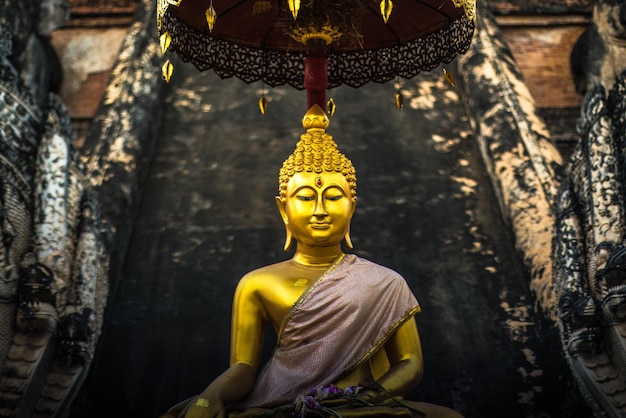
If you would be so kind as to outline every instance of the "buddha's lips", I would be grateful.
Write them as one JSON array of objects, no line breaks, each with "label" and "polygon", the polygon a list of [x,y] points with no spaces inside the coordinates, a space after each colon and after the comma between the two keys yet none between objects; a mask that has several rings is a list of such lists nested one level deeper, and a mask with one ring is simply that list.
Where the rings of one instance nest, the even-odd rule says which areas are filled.
[{"label": "buddha's lips", "polygon": [[330,228],[330,224],[328,223],[310,223],[311,228],[316,229],[326,229]]}]

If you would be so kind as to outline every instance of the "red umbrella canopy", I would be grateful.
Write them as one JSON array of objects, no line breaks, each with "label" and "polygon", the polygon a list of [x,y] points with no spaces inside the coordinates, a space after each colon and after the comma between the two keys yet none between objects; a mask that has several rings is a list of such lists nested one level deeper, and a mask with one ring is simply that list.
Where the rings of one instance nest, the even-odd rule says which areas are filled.
[{"label": "red umbrella canopy", "polygon": [[[271,86],[288,84],[298,89],[305,89],[305,72],[304,57],[321,54],[327,60],[326,89],[345,84],[356,88],[370,81],[385,82],[397,77],[411,78],[423,70],[430,71],[442,63],[448,63],[468,49],[473,35],[475,0],[384,0],[380,3],[376,0],[157,0],[159,4],[157,18],[160,35],[166,34],[171,41],[169,48],[187,62],[191,62],[200,70],[213,69],[221,78],[237,77],[248,83],[260,80]],[[211,31],[208,23],[207,10],[214,10],[215,20]],[[290,9],[289,2],[300,5],[296,19]],[[391,8],[391,12],[386,22],[381,14]]]}]

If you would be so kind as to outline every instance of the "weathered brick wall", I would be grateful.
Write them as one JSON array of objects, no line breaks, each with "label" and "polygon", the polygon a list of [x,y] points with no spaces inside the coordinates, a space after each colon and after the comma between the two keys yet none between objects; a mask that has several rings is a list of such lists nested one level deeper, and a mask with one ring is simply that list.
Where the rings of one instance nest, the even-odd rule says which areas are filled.
[{"label": "weathered brick wall", "polygon": [[492,10],[494,14],[552,14],[575,13],[590,13],[592,0],[554,0],[550,1],[540,0],[485,0],[486,5]]},{"label": "weathered brick wall", "polygon": [[99,15],[111,13],[132,13],[136,8],[138,1],[136,0],[70,0],[72,7],[72,14],[77,15],[94,14]]}]

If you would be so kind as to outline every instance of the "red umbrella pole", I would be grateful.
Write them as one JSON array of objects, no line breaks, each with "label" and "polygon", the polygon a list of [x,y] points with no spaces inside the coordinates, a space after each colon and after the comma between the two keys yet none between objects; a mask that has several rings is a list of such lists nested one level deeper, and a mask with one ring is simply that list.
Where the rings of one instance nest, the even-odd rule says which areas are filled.
[{"label": "red umbrella pole", "polygon": [[327,69],[328,58],[327,60],[327,46],[325,41],[321,39],[312,39],[307,41],[307,55],[304,61],[304,85],[306,90],[307,106],[307,111],[315,104],[319,105],[326,112],[326,97],[325,95],[328,84]]}]

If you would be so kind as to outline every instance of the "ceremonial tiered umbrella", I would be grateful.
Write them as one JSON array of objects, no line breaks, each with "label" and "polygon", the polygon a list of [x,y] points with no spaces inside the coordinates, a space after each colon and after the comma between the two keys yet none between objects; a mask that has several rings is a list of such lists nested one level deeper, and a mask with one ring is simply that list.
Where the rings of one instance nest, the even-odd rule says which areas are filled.
[{"label": "ceremonial tiered umbrella", "polygon": [[[158,0],[157,20],[162,50],[176,53],[184,62],[192,62],[200,71],[212,69],[222,78],[237,77],[246,82],[262,81],[270,86],[289,85],[307,91],[307,109],[314,104],[326,107],[325,90],[344,84],[356,88],[368,82],[386,82],[397,77],[411,78],[423,70],[429,71],[444,63],[448,63],[468,49],[474,32],[475,0],[381,0],[305,0]],[[163,66],[164,77],[168,80],[174,68],[168,59]]]}]

